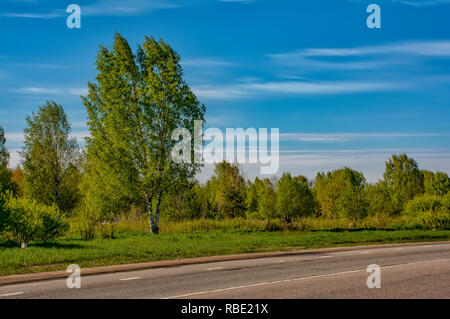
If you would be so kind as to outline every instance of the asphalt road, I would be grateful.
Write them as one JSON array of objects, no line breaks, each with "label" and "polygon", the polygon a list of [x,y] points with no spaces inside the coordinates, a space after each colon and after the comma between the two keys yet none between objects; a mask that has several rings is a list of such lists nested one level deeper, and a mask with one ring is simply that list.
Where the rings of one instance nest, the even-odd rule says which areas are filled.
[{"label": "asphalt road", "polygon": [[[410,246],[373,248],[329,253],[318,253],[235,261],[219,262],[98,275],[81,277],[81,289],[68,289],[64,279],[12,285],[0,287],[0,298],[148,298],[182,298],[186,299],[199,298],[281,298],[285,299],[308,298],[450,298],[450,243],[418,244]],[[369,274],[366,270],[371,263],[381,266],[381,288],[368,289],[366,282]]]}]

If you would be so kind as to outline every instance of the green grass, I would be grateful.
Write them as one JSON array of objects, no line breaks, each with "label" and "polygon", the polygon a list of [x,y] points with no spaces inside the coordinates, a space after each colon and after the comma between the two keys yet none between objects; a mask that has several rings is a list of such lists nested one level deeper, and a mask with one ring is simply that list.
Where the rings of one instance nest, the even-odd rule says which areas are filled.
[{"label": "green grass", "polygon": [[450,230],[399,230],[395,231],[383,230],[361,230],[359,231],[335,231],[296,232],[292,231],[280,232],[198,232],[189,234],[185,233],[168,233],[159,235],[131,233],[119,233],[115,239],[99,239],[87,240],[64,238],[52,242],[40,243],[34,243],[26,249],[21,249],[9,244],[0,244],[0,275],[6,275],[66,269],[69,264],[75,263],[82,267],[87,267],[129,263],[228,254],[300,249],[367,244],[450,240]]}]

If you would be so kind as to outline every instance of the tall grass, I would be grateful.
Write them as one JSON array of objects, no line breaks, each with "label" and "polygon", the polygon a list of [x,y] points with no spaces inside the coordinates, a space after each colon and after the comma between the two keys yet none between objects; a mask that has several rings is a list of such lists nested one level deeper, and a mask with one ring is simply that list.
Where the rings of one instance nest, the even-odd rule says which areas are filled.
[{"label": "tall grass", "polygon": [[[393,217],[373,216],[357,221],[342,219],[335,219],[311,217],[300,218],[294,219],[291,223],[287,224],[278,219],[265,220],[240,218],[216,220],[217,219],[197,219],[178,222],[170,221],[161,221],[160,226],[161,233],[187,233],[210,232],[245,232],[243,233],[256,232],[289,231],[331,231],[354,230],[396,230],[423,229],[430,228],[423,225],[418,217],[403,215],[404,216]],[[109,224],[107,229],[113,229],[114,233],[145,233],[149,232],[149,227],[148,220],[145,215],[134,215],[121,218],[117,221]],[[101,238],[105,238],[105,225],[95,227],[95,237]],[[77,230],[78,225],[71,230],[73,236],[83,238]],[[107,236],[106,237],[111,238],[114,236]]]}]

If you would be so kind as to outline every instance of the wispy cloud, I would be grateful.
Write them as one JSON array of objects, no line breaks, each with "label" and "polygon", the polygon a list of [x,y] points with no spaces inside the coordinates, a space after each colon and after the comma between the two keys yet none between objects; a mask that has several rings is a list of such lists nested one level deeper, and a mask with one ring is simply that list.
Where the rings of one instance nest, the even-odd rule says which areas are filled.
[{"label": "wispy cloud", "polygon": [[426,137],[436,137],[449,136],[450,134],[446,133],[379,133],[368,133],[361,132],[357,133],[284,133],[280,134],[280,139],[286,141],[293,141],[310,142],[347,142],[347,141],[364,139],[373,138],[381,138],[385,139],[394,138],[403,138]]},{"label": "wispy cloud", "polygon": [[[7,139],[7,144],[8,144],[15,143],[13,144],[22,143],[24,140],[24,134],[20,132],[9,132],[11,133],[6,132],[5,135],[6,141]],[[70,135],[70,137],[79,139],[80,140],[86,137],[90,136],[90,135],[89,131],[83,131],[79,130],[81,131],[73,131]]]},{"label": "wispy cloud", "polygon": [[[380,4],[388,2],[403,5],[418,7],[441,5],[449,4],[450,0],[378,0]],[[371,0],[347,0],[350,2],[362,3],[366,3],[369,4],[374,2]]]},{"label": "wispy cloud", "polygon": [[67,65],[59,64],[44,63],[34,62],[8,62],[3,64],[4,66],[8,66],[24,68],[29,68],[50,69],[55,70],[60,69],[67,69]]},{"label": "wispy cloud", "polygon": [[222,59],[212,58],[193,58],[189,59],[183,59],[181,63],[182,63],[183,66],[206,67],[226,67],[235,66],[235,63],[230,62]]},{"label": "wispy cloud", "polygon": [[[367,181],[371,183],[376,182],[381,179],[385,168],[385,162],[390,158],[392,154],[405,152],[414,159],[417,160],[421,169],[427,169],[433,171],[440,170],[438,171],[450,172],[450,151],[439,149],[411,149],[397,148],[395,149],[359,149],[337,150],[298,151],[298,154],[286,154],[280,151],[280,168],[276,176],[280,176],[284,172],[290,172],[294,175],[304,175],[313,181],[318,172],[324,172],[342,168],[346,166],[350,167],[363,173]],[[260,164],[241,164],[242,168],[247,178],[252,179],[260,175]],[[198,177],[204,183],[210,176],[214,174],[214,165],[207,164],[202,170]]]},{"label": "wispy cloud", "polygon": [[193,87],[193,90],[199,98],[212,99],[231,99],[257,97],[261,97],[269,95],[320,95],[363,93],[406,89],[408,85],[404,83],[382,82],[354,82],[350,81],[330,82],[283,81],[275,82],[271,82],[247,83],[231,85],[217,86],[208,85]]},{"label": "wispy cloud", "polygon": [[[99,0],[87,5],[80,5],[82,15],[89,16],[133,16],[160,9],[167,9],[180,7],[179,3],[172,0],[130,0],[126,1],[116,0]],[[67,16],[65,7],[47,11],[49,12],[11,12],[3,13],[2,16],[12,18],[44,19],[53,19]]]},{"label": "wispy cloud", "polygon": [[244,4],[248,4],[256,1],[254,0],[217,0],[220,2],[238,3]]},{"label": "wispy cloud", "polygon": [[51,19],[58,18],[63,16],[63,12],[53,11],[55,12],[43,13],[30,13],[32,12],[24,13],[6,13],[2,14],[2,16],[12,18],[20,18],[39,19]]},{"label": "wispy cloud", "polygon": [[89,5],[85,6],[81,6],[82,14],[98,16],[119,16],[136,15],[144,13],[150,11],[161,9],[166,9],[177,8],[181,6],[173,1],[161,1],[156,0],[151,1],[147,0],[130,0],[126,1],[116,0],[101,0]]},{"label": "wispy cloud", "polygon": [[449,4],[450,2],[450,0],[391,0],[394,2],[412,6],[422,7],[423,6],[431,6],[443,4]]},{"label": "wispy cloud", "polygon": [[51,88],[33,87],[23,87],[19,88],[15,88],[11,89],[11,92],[19,94],[36,94],[41,95],[45,94],[60,95],[64,93],[64,90],[55,88]]},{"label": "wispy cloud", "polygon": [[20,88],[14,88],[10,89],[10,91],[17,94],[32,95],[68,95],[66,94],[73,95],[86,95],[88,91],[87,90],[86,88],[69,88],[65,89],[59,88],[32,87],[22,87]]},{"label": "wispy cloud", "polygon": [[441,40],[439,41],[408,41],[370,46],[365,46],[345,48],[308,48],[289,52],[273,54],[267,56],[275,63],[286,66],[299,66],[318,69],[328,68],[339,69],[370,69],[377,70],[381,68],[396,65],[417,63],[417,58],[450,58],[450,40]]}]

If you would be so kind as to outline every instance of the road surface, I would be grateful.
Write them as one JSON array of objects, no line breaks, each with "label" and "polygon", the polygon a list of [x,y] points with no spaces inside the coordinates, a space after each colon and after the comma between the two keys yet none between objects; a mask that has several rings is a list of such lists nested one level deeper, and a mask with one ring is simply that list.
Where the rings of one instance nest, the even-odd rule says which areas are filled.
[{"label": "road surface", "polygon": [[[407,245],[399,247],[382,247],[326,253],[316,253],[287,256],[180,266],[81,277],[81,289],[68,289],[64,279],[18,284],[0,287],[0,299],[7,298],[176,298],[190,299],[197,298],[207,299],[212,298],[236,299],[271,298],[295,299],[300,298],[443,298],[450,299],[450,243],[444,243]],[[381,266],[381,288],[368,289],[366,282],[368,277],[367,267],[372,264]]]}]

